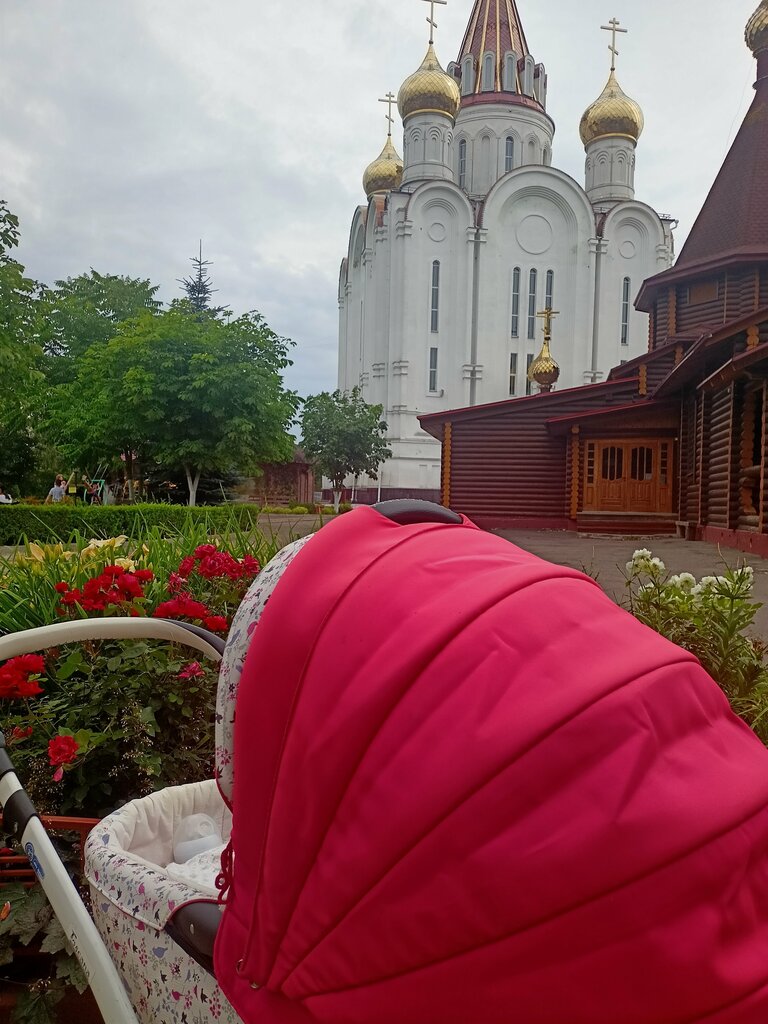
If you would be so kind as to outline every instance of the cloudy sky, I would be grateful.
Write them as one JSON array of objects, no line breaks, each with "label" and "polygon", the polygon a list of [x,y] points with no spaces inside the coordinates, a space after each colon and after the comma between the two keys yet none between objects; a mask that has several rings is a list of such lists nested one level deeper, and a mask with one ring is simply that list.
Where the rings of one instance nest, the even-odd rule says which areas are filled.
[{"label": "cloudy sky", "polygon": [[[385,123],[377,97],[397,88],[423,59],[428,5],[413,0],[0,0],[0,194],[22,218],[22,259],[32,277],[47,282],[88,270],[151,278],[166,301],[179,294],[176,279],[187,273],[200,237],[222,302],[237,312],[258,308],[277,332],[297,342],[288,382],[304,395],[335,386],[338,269],[355,205],[363,200],[360,175],[384,143]],[[743,29],[758,0],[517,0],[531,51],[549,70],[549,109],[557,125],[553,163],[582,182],[584,155],[578,137],[579,116],[602,89],[609,69],[608,36],[599,27],[614,15],[632,31],[621,39],[618,75],[623,87],[644,108],[647,126],[638,151],[637,196],[679,220],[678,251],[707,193],[752,97],[754,62],[743,42]],[[456,56],[473,0],[452,0],[438,15],[437,49],[444,66]]]}]

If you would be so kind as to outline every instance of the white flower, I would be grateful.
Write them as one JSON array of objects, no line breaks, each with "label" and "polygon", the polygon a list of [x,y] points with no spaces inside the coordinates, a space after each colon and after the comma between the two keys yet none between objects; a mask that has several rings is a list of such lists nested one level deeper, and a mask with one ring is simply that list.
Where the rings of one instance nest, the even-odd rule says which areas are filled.
[{"label": "white flower", "polygon": [[686,588],[696,586],[696,578],[690,573],[684,572],[678,575],[678,585]]},{"label": "white flower", "polygon": [[652,559],[652,552],[647,549],[638,549],[633,553],[632,558],[632,562],[640,562]]}]

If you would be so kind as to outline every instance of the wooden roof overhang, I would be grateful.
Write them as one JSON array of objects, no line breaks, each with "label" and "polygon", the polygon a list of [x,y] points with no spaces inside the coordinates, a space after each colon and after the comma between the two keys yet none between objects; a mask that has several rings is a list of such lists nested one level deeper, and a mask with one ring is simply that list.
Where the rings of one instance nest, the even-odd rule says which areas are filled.
[{"label": "wooden roof overhang", "polygon": [[[748,331],[750,327],[759,326],[768,322],[768,306],[730,322],[717,331],[704,334],[693,346],[681,361],[655,390],[654,397],[658,398],[681,389],[703,374],[705,360],[718,345],[731,341],[737,336]],[[729,359],[723,362],[723,367],[733,360]]]},{"label": "wooden roof overhang", "polygon": [[768,262],[768,246],[762,247],[747,246],[733,250],[729,253],[710,259],[705,259],[681,265],[677,264],[671,268],[645,280],[635,301],[635,307],[642,312],[652,313],[658,290],[663,290],[690,281],[711,278],[732,267],[739,266],[752,266]]},{"label": "wooden roof overhang", "polygon": [[705,392],[719,389],[726,386],[734,380],[748,373],[750,368],[768,359],[768,343],[763,343],[735,357],[730,359],[697,386],[697,390]]},{"label": "wooden roof overhang", "polygon": [[631,392],[637,393],[639,377],[635,376],[616,380],[610,380],[549,393],[526,396],[476,406],[464,407],[427,414],[418,417],[421,426],[425,431],[438,440],[442,440],[444,424],[449,422],[466,421],[511,415],[521,415],[525,413],[534,413],[546,419],[545,409],[549,408],[553,411],[560,405],[579,397],[594,396],[596,402],[603,400],[606,404],[603,408],[611,408],[611,397],[615,394]]},{"label": "wooden roof overhang", "polygon": [[546,422],[547,428],[552,435],[569,434],[575,426],[590,431],[619,431],[625,435],[650,430],[677,431],[679,424],[679,406],[677,402],[649,400],[621,405],[603,409],[550,418]]},{"label": "wooden roof overhang", "polygon": [[622,379],[628,377],[637,377],[640,367],[673,356],[676,349],[681,347],[685,350],[700,339],[701,331],[694,333],[681,333],[670,337],[666,342],[650,352],[646,352],[611,369],[608,376],[609,381]]}]

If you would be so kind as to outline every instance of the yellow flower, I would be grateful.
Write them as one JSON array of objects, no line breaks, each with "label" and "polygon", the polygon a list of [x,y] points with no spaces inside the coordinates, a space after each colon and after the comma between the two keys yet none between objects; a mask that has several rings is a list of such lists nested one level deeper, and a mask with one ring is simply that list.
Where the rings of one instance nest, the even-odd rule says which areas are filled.
[{"label": "yellow flower", "polygon": [[131,572],[136,568],[135,563],[132,559],[123,557],[125,558],[118,558],[114,559],[114,564],[126,570],[127,571]]}]

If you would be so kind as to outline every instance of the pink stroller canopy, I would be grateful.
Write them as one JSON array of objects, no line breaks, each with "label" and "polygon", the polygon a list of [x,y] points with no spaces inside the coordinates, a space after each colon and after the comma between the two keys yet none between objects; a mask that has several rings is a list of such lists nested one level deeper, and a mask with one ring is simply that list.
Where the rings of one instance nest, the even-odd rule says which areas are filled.
[{"label": "pink stroller canopy", "polygon": [[370,509],[359,509],[326,526],[294,559],[277,586],[253,636],[241,681],[235,728],[234,872],[216,948],[216,974],[225,993],[248,1024],[652,1024],[754,1024],[768,1020],[768,754],[694,659],[620,610],[585,575],[544,562],[468,524],[399,526]]}]

